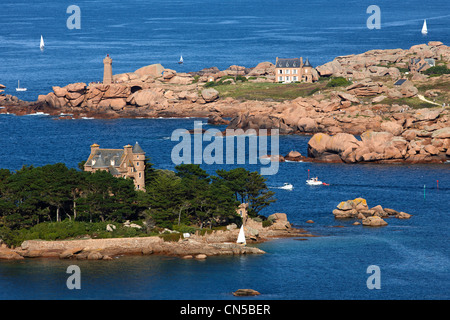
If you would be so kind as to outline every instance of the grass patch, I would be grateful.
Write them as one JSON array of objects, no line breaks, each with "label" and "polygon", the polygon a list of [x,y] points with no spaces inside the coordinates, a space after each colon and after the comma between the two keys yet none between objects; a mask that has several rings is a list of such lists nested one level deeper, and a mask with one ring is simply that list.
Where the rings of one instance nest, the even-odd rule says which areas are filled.
[{"label": "grass patch", "polygon": [[424,84],[416,86],[419,91],[424,91],[436,89],[444,91],[450,91],[450,80],[446,80],[448,81],[433,81],[433,83],[429,83],[429,81]]},{"label": "grass patch", "polygon": [[395,104],[402,105],[407,105],[412,108],[415,109],[430,108],[434,108],[437,106],[424,101],[423,101],[416,97],[411,97],[413,98],[403,98],[397,99],[387,98],[378,103],[374,103],[374,105],[379,104],[384,104],[391,105]]},{"label": "grass patch", "polygon": [[223,85],[215,86],[215,89],[219,91],[221,97],[231,97],[238,100],[253,100],[262,101],[270,99],[276,101],[292,100],[301,97],[307,97],[318,91],[322,90],[326,88],[326,83],[322,82],[310,83],[293,83],[289,84],[271,83],[256,83],[246,82],[233,85]]},{"label": "grass patch", "polygon": [[329,87],[333,88],[335,87],[348,86],[352,84],[352,82],[342,77],[335,77],[337,78],[332,78],[327,84],[326,86]]}]

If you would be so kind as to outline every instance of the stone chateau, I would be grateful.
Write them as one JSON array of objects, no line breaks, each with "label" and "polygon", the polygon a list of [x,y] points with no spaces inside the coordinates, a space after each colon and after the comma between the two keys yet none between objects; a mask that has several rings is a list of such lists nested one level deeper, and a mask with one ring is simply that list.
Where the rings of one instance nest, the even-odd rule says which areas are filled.
[{"label": "stone chateau", "polygon": [[123,149],[100,149],[99,145],[94,143],[91,147],[91,152],[84,166],[84,170],[90,172],[95,172],[99,170],[109,171],[113,176],[133,179],[136,190],[141,190],[145,191],[145,153],[138,143],[137,141],[134,146],[128,145],[124,146]]},{"label": "stone chateau", "polygon": [[275,65],[275,72],[276,82],[288,83],[295,82],[307,82],[311,83],[318,80],[317,73],[313,73],[313,68],[308,59],[304,62],[302,57],[298,58],[288,59],[281,59],[277,57]]}]

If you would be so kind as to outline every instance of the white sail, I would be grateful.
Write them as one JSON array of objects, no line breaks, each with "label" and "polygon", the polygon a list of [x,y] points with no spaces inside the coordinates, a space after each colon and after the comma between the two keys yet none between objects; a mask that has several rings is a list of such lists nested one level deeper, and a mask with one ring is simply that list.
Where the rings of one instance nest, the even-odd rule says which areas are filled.
[{"label": "white sail", "polygon": [[184,61],[182,56],[180,56],[180,60],[179,63],[183,63]]},{"label": "white sail", "polygon": [[27,89],[25,88],[20,88],[20,80],[18,80],[18,88],[17,86],[16,91],[27,91]]},{"label": "white sail", "polygon": [[244,230],[244,226],[242,225],[238,236],[237,243],[240,244],[246,244],[246,242]]},{"label": "white sail", "polygon": [[421,30],[422,34],[426,34],[428,33],[427,28],[427,24],[425,19],[424,21],[424,25],[423,23],[422,32]]},{"label": "white sail", "polygon": [[41,50],[44,49],[45,45],[44,42],[43,37],[41,34],[40,47]]}]

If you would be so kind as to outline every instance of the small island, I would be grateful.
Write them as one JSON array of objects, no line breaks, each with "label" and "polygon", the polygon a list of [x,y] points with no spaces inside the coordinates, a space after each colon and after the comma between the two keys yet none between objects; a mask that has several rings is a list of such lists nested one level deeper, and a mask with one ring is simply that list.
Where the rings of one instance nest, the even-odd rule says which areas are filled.
[{"label": "small island", "polygon": [[[94,143],[95,153],[90,155],[88,161],[79,163],[79,169],[70,169],[61,163],[39,167],[25,166],[16,172],[0,169],[0,236],[1,242],[0,259],[16,259],[46,257],[69,259],[107,260],[119,255],[134,254],[146,255],[157,254],[202,259],[213,255],[260,254],[265,253],[256,247],[236,243],[241,225],[245,231],[245,244],[259,243],[274,237],[312,236],[303,230],[292,227],[285,214],[278,213],[265,217],[259,213],[274,201],[273,192],[269,190],[263,177],[258,172],[250,172],[242,168],[230,170],[218,170],[215,175],[210,175],[198,165],[177,165],[175,171],[155,169],[147,157],[141,177],[145,182],[145,188],[139,186],[140,180],[120,175],[120,160],[117,168],[104,165],[107,152],[113,158],[120,149],[98,149]],[[146,153],[135,147],[133,157],[141,156]],[[127,146],[120,157],[128,164]],[[144,165],[144,159],[135,158],[135,166],[139,160]]]}]

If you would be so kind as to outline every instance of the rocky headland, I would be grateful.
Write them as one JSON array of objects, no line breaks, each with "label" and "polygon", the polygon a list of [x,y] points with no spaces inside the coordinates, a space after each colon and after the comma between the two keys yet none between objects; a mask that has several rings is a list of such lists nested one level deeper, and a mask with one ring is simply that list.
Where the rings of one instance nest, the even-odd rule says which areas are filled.
[{"label": "rocky headland", "polygon": [[[25,102],[8,95],[0,96],[1,113],[13,113],[19,115],[41,112],[53,115],[57,119],[69,119],[85,117],[104,118],[139,117],[197,117],[208,118],[211,124],[228,125],[227,129],[277,129],[280,134],[304,134],[313,135],[308,145],[307,161],[356,163],[363,162],[386,162],[435,163],[448,161],[450,157],[450,73],[431,77],[421,72],[411,70],[411,59],[432,59],[442,66],[450,66],[450,48],[437,40],[426,44],[416,45],[408,49],[372,50],[361,54],[338,57],[314,70],[322,79],[313,84],[275,84],[275,66],[269,62],[262,62],[252,69],[235,65],[221,71],[214,67],[191,73],[180,73],[157,64],[147,66],[129,73],[113,75],[113,84],[91,83],[75,83],[62,87],[54,86],[52,92],[39,96],[38,101]],[[268,92],[283,90],[289,86],[302,89],[295,98],[276,98]],[[247,99],[234,94],[245,85],[249,91],[260,90],[263,94],[254,99]],[[351,84],[344,86],[327,86],[327,81],[337,77],[345,78]]]}]

